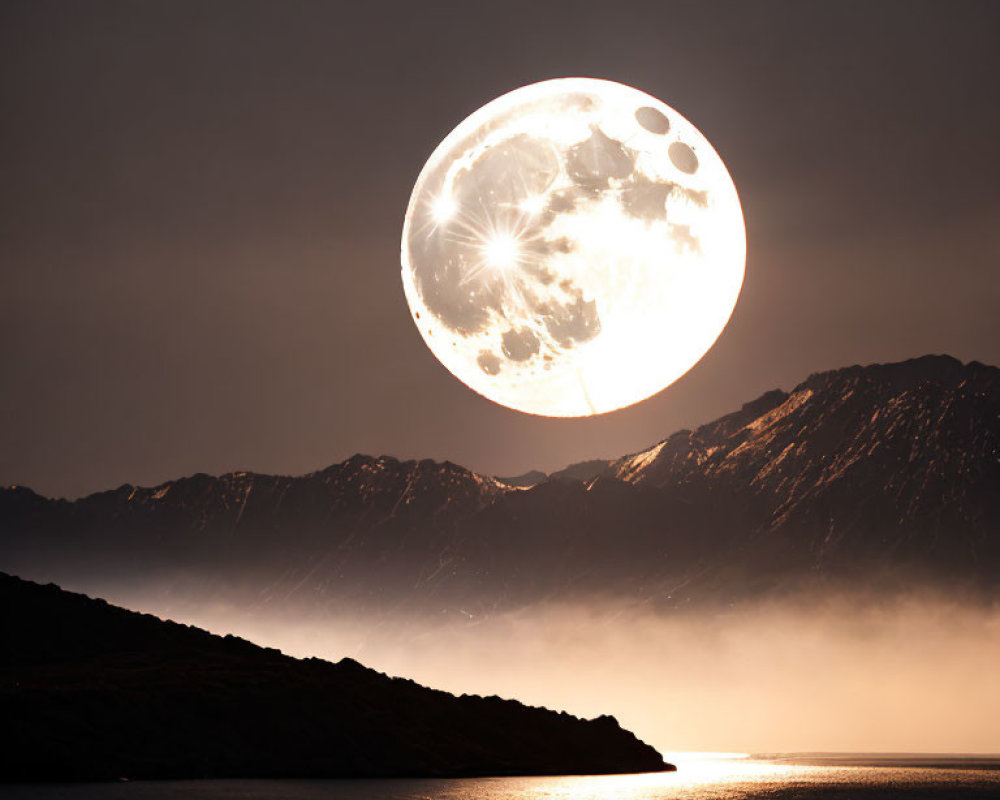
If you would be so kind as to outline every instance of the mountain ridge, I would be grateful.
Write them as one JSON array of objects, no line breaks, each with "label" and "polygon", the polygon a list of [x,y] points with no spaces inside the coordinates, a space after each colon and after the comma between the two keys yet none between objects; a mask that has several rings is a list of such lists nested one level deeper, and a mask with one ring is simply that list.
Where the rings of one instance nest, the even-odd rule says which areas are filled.
[{"label": "mountain ridge", "polygon": [[[454,468],[476,476],[485,481],[517,488],[516,484],[511,482],[528,475],[539,480],[555,477],[573,477],[579,473],[587,473],[599,464],[609,464],[643,454],[679,435],[709,427],[722,421],[765,406],[777,398],[785,398],[831,375],[845,375],[868,370],[881,370],[905,374],[910,365],[933,363],[991,371],[1000,376],[1000,367],[973,360],[964,363],[953,356],[945,354],[932,354],[912,358],[899,362],[875,362],[865,365],[858,364],[810,373],[808,377],[789,391],[778,388],[768,390],[758,397],[743,404],[739,410],[699,426],[695,429],[680,429],[646,448],[612,459],[589,459],[573,463],[549,473],[533,468],[521,474],[508,477],[496,476],[474,470],[449,459],[439,461],[432,459],[403,459],[385,454],[377,456],[358,452],[341,461],[304,473],[272,473],[249,470],[233,470],[216,475],[198,472],[150,485],[124,483],[117,487],[89,493],[74,499],[45,495],[24,484],[15,483],[0,487],[0,491],[26,491],[38,497],[55,502],[74,503],[111,492],[134,491],[157,491],[184,481],[209,480],[232,480],[244,478],[260,478],[293,480],[310,478],[356,462],[394,462],[405,468],[426,465],[445,468]],[[587,474],[584,479],[597,476]]]}]

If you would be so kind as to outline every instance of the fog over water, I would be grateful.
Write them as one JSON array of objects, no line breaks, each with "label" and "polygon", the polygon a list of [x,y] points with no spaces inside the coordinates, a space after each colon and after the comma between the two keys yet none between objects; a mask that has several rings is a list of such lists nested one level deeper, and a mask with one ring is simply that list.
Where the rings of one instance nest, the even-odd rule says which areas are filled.
[{"label": "fog over water", "polygon": [[627,728],[662,751],[689,750],[760,752],[846,751],[1000,753],[1000,680],[1000,607],[917,593],[888,599],[854,596],[786,598],[727,609],[658,612],[619,600],[543,604],[489,617],[392,613],[375,618],[344,610],[324,616],[277,609],[264,612],[211,603],[165,604],[162,597],[132,595],[107,599],[223,633],[232,633],[297,656],[315,656],[335,661],[348,655],[373,668],[456,693],[494,694],[590,717],[610,712]]}]

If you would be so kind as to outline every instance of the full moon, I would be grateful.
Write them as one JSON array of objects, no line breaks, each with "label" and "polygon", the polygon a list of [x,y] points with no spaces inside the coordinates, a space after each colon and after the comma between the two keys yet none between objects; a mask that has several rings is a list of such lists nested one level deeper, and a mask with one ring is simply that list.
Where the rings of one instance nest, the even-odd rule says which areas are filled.
[{"label": "full moon", "polygon": [[492,101],[461,122],[435,149],[418,177],[406,211],[401,246],[402,281],[412,316],[428,347],[448,370],[476,392],[501,405],[527,413],[557,417],[587,416],[612,411],[644,400],[676,381],[712,347],[731,315],[743,282],[746,253],[745,225],[736,189],[721,159],[704,136],[678,112],[650,95],[617,82],[569,77],[523,86]]}]

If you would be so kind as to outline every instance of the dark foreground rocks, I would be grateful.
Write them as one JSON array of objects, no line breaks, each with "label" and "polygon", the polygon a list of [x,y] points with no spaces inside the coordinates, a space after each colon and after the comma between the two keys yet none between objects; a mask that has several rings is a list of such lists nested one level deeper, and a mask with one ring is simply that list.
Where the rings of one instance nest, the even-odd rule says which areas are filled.
[{"label": "dark foreground rocks", "polygon": [[0,779],[8,781],[55,780],[109,780],[123,778],[453,776],[618,773],[674,769],[655,751],[606,715],[590,721],[496,697],[455,696],[370,670],[348,658],[334,664],[315,659],[299,660],[231,636],[226,637],[119,608],[94,599],[0,574],[0,708],[9,743],[0,750]]}]

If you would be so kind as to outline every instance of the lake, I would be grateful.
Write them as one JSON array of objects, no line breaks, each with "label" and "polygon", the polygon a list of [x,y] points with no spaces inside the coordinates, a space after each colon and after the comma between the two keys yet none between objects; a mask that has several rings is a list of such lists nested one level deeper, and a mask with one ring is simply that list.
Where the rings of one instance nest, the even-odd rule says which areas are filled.
[{"label": "lake", "polygon": [[868,798],[1000,798],[1000,757],[915,755],[841,754],[751,756],[728,754],[672,753],[666,757],[678,765],[678,772],[631,775],[460,779],[326,780],[254,780],[140,781],[111,784],[68,784],[0,786],[0,797],[30,800],[175,800],[415,800],[644,800],[718,800],[734,798],[861,800]]}]

